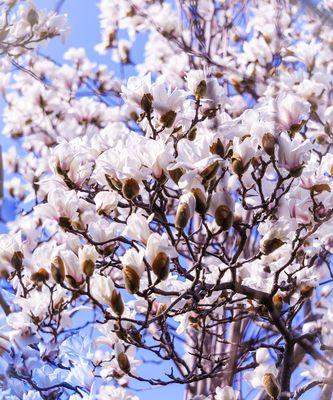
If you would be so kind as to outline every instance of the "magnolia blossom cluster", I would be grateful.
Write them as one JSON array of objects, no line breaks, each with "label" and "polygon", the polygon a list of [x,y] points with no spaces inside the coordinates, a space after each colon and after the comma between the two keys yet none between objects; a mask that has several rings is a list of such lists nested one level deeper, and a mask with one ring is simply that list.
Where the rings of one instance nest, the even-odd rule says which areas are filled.
[{"label": "magnolia blossom cluster", "polygon": [[[249,2],[241,8],[233,2],[212,1],[180,2],[137,0],[100,3],[103,42],[96,47],[101,53],[111,49],[113,58],[125,65],[132,63],[131,49],[140,33],[148,33],[144,57],[136,75],[122,81],[103,66],[88,59],[83,48],[67,50],[62,66],[35,53],[26,56],[32,75],[23,71],[12,74],[5,90],[4,133],[21,144],[22,157],[13,146],[4,155],[4,167],[9,176],[5,183],[6,193],[16,199],[21,213],[7,224],[9,232],[0,236],[0,271],[4,286],[0,298],[4,327],[0,335],[2,390],[11,399],[69,398],[138,400],[137,394],[128,388],[136,380],[152,385],[184,384],[187,400],[233,400],[247,398],[295,399],[317,385],[326,400],[332,395],[332,272],[330,264],[333,241],[331,223],[333,217],[332,98],[333,37],[329,27],[293,3],[285,7],[268,0]],[[22,30],[44,33],[53,19],[23,7],[19,13]],[[163,376],[141,373],[143,360],[162,363]],[[320,7],[327,11],[331,5],[326,1]],[[55,23],[59,35],[64,24]],[[129,38],[121,39],[124,30]]]},{"label": "magnolia blossom cluster", "polygon": [[69,28],[67,24],[67,17],[64,15],[57,15],[54,11],[38,10],[31,1],[9,0],[3,0],[0,4],[1,8],[0,25],[0,54],[12,57],[16,57],[36,48],[40,44],[47,41],[52,38],[59,36],[63,38],[67,35]]}]

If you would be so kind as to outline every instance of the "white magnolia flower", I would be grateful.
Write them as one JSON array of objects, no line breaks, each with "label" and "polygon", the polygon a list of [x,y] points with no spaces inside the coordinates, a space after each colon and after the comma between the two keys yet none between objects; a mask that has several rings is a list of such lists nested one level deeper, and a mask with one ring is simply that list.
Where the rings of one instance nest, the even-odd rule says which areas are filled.
[{"label": "white magnolia flower", "polygon": [[239,391],[234,390],[232,387],[228,386],[224,386],[223,388],[219,387],[216,388],[216,393],[214,399],[217,400],[237,400],[239,397]]}]

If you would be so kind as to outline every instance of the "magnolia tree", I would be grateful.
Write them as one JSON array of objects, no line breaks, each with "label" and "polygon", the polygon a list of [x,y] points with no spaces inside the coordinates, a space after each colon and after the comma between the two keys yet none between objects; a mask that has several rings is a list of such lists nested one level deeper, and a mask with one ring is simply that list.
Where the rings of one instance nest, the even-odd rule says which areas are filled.
[{"label": "magnolia tree", "polygon": [[[4,133],[19,143],[3,154],[5,195],[17,199],[17,218],[7,223],[8,232],[0,236],[0,252],[2,329],[0,334],[2,399],[138,400],[136,380],[146,387],[183,385],[186,400],[285,399],[331,399],[333,390],[333,323],[331,255],[333,251],[333,134],[332,75],[333,65],[332,0],[321,1],[314,11],[295,1],[233,0],[103,0],[99,3],[102,41],[95,46],[98,53],[107,53],[121,66],[125,80],[112,73],[107,66],[88,60],[84,48],[67,50],[63,64],[39,53],[39,44],[69,32],[65,16],[35,8],[31,2],[1,1],[0,38],[1,66],[0,85],[6,105],[4,112]],[[145,41],[143,56],[136,68],[137,75],[128,77],[128,66],[133,66],[133,50],[139,43]],[[159,368],[141,368],[141,363],[159,363]]]}]

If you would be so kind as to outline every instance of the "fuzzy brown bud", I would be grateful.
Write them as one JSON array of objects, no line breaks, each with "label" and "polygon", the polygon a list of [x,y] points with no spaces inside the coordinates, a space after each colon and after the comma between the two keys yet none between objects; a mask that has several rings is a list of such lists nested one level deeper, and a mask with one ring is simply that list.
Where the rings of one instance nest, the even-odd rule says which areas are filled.
[{"label": "fuzzy brown bud", "polygon": [[302,174],[302,173],[304,166],[302,165],[303,166],[296,167],[290,170],[289,171],[290,176],[294,178],[297,178],[301,176]]},{"label": "fuzzy brown bud", "polygon": [[302,287],[300,291],[302,297],[306,298],[310,298],[312,296],[314,289],[314,287],[309,285],[306,285]]},{"label": "fuzzy brown bud", "polygon": [[168,111],[161,116],[160,121],[165,128],[171,128],[174,122],[175,122],[176,116],[177,115],[175,111],[171,110],[169,111]]},{"label": "fuzzy brown bud", "polygon": [[177,185],[179,181],[179,180],[184,173],[184,172],[181,168],[177,168],[168,171],[171,178]]},{"label": "fuzzy brown bud", "polygon": [[191,189],[196,201],[196,210],[199,214],[203,214],[206,212],[207,206],[207,202],[206,197],[202,190],[199,188],[198,188]]},{"label": "fuzzy brown bud", "polygon": [[276,293],[273,297],[272,300],[275,307],[279,310],[281,310],[283,305],[283,297],[280,293]]},{"label": "fuzzy brown bud", "polygon": [[234,153],[231,159],[231,164],[233,172],[239,176],[243,175],[247,168],[247,166],[245,166],[240,156],[236,153]]},{"label": "fuzzy brown bud", "polygon": [[51,274],[56,283],[60,284],[64,281],[65,277],[65,268],[63,260],[58,256],[57,255],[51,264]]},{"label": "fuzzy brown bud", "polygon": [[122,352],[118,354],[117,359],[118,364],[121,370],[127,374],[130,372],[131,368],[129,360],[127,356],[124,352]]},{"label": "fuzzy brown bud", "polygon": [[197,99],[203,98],[205,96],[207,89],[207,84],[205,80],[201,80],[203,81],[200,81],[195,91],[195,95]]},{"label": "fuzzy brown bud", "polygon": [[113,291],[111,297],[111,307],[115,314],[116,314],[119,316],[121,316],[123,314],[124,310],[124,305],[121,294],[118,291],[114,290]]},{"label": "fuzzy brown bud", "polygon": [[95,267],[95,263],[91,260],[87,259],[89,260],[85,260],[82,265],[82,271],[87,277],[91,277],[93,274]]},{"label": "fuzzy brown bud", "polygon": [[275,149],[276,141],[275,137],[270,133],[265,133],[262,139],[262,145],[264,150],[268,155],[272,157],[274,154]]},{"label": "fuzzy brown bud", "polygon": [[33,273],[30,278],[32,282],[38,283],[45,282],[49,279],[49,272],[44,268],[39,268],[39,270]]},{"label": "fuzzy brown bud", "polygon": [[125,283],[125,287],[128,292],[132,294],[138,292],[140,285],[140,278],[136,271],[132,268],[129,266],[125,266],[123,270],[124,281]]},{"label": "fuzzy brown bud", "polygon": [[22,252],[20,251],[15,251],[11,259],[11,264],[13,268],[17,271],[18,271],[22,270],[23,266],[23,262],[24,256]]},{"label": "fuzzy brown bud", "polygon": [[193,128],[192,128],[189,132],[187,136],[187,139],[191,141],[195,140],[197,133],[197,128],[195,127]]},{"label": "fuzzy brown bud", "polygon": [[217,161],[216,161],[207,167],[202,171],[201,171],[200,175],[205,181],[209,181],[214,178],[218,170],[219,166],[219,162]]},{"label": "fuzzy brown bud", "polygon": [[130,178],[126,180],[122,187],[122,192],[124,196],[127,200],[131,200],[136,197],[139,193],[140,189],[138,182],[134,179],[132,178]]},{"label": "fuzzy brown bud", "polygon": [[275,377],[272,373],[265,373],[262,380],[263,385],[267,393],[272,399],[277,400],[279,396],[280,392],[280,388]]},{"label": "fuzzy brown bud", "polygon": [[210,147],[210,151],[212,154],[216,154],[223,158],[225,154],[225,150],[223,145],[220,139],[218,138],[216,142],[213,143]]},{"label": "fuzzy brown bud", "polygon": [[273,238],[273,239],[266,240],[263,244],[262,249],[263,254],[268,255],[272,253],[284,244],[284,243],[281,239],[277,238]]},{"label": "fuzzy brown bud", "polygon": [[190,209],[189,205],[185,203],[181,203],[178,207],[175,220],[175,224],[176,228],[183,230],[186,226],[190,218]]},{"label": "fuzzy brown bud", "polygon": [[221,205],[216,208],[214,216],[215,218],[216,224],[221,227],[223,231],[226,231],[230,229],[233,223],[233,214],[227,205]]},{"label": "fuzzy brown bud", "polygon": [[160,281],[161,280],[166,280],[169,274],[170,266],[170,259],[167,254],[163,252],[159,252],[156,256],[152,264],[152,268],[154,273]]},{"label": "fuzzy brown bud", "polygon": [[153,98],[152,94],[148,93],[145,93],[142,98],[140,103],[141,107],[146,113],[150,113],[152,108],[152,104]]}]

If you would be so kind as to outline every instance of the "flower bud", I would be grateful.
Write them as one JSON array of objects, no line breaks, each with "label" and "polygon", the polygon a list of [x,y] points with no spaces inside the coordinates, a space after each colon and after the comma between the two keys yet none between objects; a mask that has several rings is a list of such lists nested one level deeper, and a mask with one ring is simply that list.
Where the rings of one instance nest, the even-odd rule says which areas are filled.
[{"label": "flower bud", "polygon": [[131,178],[130,178],[126,180],[122,187],[122,192],[124,196],[127,200],[131,200],[139,194],[140,188],[138,183],[135,179]]},{"label": "flower bud", "polygon": [[65,277],[65,268],[64,263],[60,256],[56,256],[54,260],[52,261],[51,266],[51,274],[53,278],[56,283],[60,284],[64,281]]},{"label": "flower bud", "polygon": [[273,297],[272,300],[275,307],[279,310],[281,310],[283,305],[283,297],[280,293],[276,293]]},{"label": "flower bud", "polygon": [[129,266],[125,266],[123,270],[124,281],[125,283],[125,287],[128,292],[132,294],[138,292],[140,285],[140,278],[136,271],[132,268]]},{"label": "flower bud", "polygon": [[121,294],[118,291],[114,290],[113,291],[111,297],[111,307],[115,314],[116,314],[120,317],[123,314],[124,310],[124,305]]},{"label": "flower bud", "polygon": [[210,151],[213,155],[214,154],[218,155],[223,158],[225,154],[225,150],[223,145],[220,139],[218,138],[216,142],[213,143],[210,147]]},{"label": "flower bud", "polygon": [[302,174],[302,173],[304,166],[302,165],[303,166],[296,167],[290,170],[289,171],[290,176],[294,178],[297,178],[301,176]]},{"label": "flower bud", "polygon": [[141,107],[146,113],[150,113],[151,112],[152,106],[153,97],[151,93],[145,93],[142,98],[140,103]]},{"label": "flower bud", "polygon": [[38,24],[39,18],[37,11],[33,8],[31,8],[28,13],[27,16],[27,20],[31,27],[37,24]]},{"label": "flower bud", "polygon": [[302,287],[300,291],[302,297],[306,298],[310,298],[312,296],[314,289],[314,287],[309,285],[306,285]]},{"label": "flower bud", "polygon": [[187,136],[187,139],[191,141],[195,140],[197,133],[197,128],[195,127],[193,127],[189,132]]},{"label": "flower bud", "polygon": [[233,214],[227,205],[221,205],[216,208],[214,216],[215,218],[216,224],[221,227],[223,231],[226,231],[230,229],[233,223]]},{"label": "flower bud", "polygon": [[11,259],[11,264],[13,268],[17,271],[18,271],[22,270],[23,266],[23,262],[24,256],[22,252],[20,251],[15,251]]},{"label": "flower bud", "polygon": [[44,268],[40,268],[38,271],[33,273],[30,278],[32,282],[36,283],[45,282],[49,279],[49,272]]},{"label": "flower bud", "polygon": [[207,206],[207,202],[206,197],[202,190],[199,188],[195,188],[191,190],[195,198],[196,202],[195,210],[200,214],[204,214],[206,212]]},{"label": "flower bud", "polygon": [[284,242],[278,238],[274,238],[264,241],[264,242],[262,246],[262,250],[263,254],[268,255],[275,251],[276,250],[284,244]]},{"label": "flower bud", "polygon": [[175,122],[176,116],[177,115],[175,111],[171,110],[169,111],[168,111],[161,116],[160,121],[165,128],[169,128],[172,127],[173,123]]},{"label": "flower bud", "polygon": [[131,368],[129,360],[127,356],[124,352],[122,352],[118,354],[117,359],[118,364],[121,370],[127,374],[130,372]]},{"label": "flower bud", "polygon": [[247,167],[246,165],[245,167],[241,158],[237,153],[233,153],[233,155],[231,159],[231,163],[232,169],[236,175],[240,176],[246,171]]},{"label": "flower bud", "polygon": [[176,228],[183,230],[186,226],[191,216],[190,209],[189,205],[185,203],[181,203],[178,207],[175,220],[175,224]]},{"label": "flower bud", "polygon": [[204,97],[206,93],[207,89],[207,84],[205,80],[201,80],[203,81],[200,81],[195,91],[196,100]]},{"label": "flower bud", "polygon": [[219,166],[219,162],[217,161],[216,161],[207,167],[202,171],[201,171],[200,175],[205,181],[209,181],[214,178],[218,170]]},{"label": "flower bud", "polygon": [[179,181],[179,180],[184,173],[184,172],[181,168],[177,168],[168,171],[171,178],[177,185]]},{"label": "flower bud", "polygon": [[272,399],[277,400],[279,396],[280,392],[280,388],[275,377],[272,373],[265,373],[262,380],[263,385],[267,393]]},{"label": "flower bud", "polygon": [[262,145],[264,150],[269,156],[273,156],[274,154],[275,147],[276,143],[276,140],[274,136],[270,133],[265,133],[262,139]]},{"label": "flower bud", "polygon": [[166,280],[169,274],[170,259],[167,254],[163,252],[159,252],[156,256],[152,264],[152,268],[154,273],[160,281],[161,280]]},{"label": "flower bud", "polygon": [[84,261],[82,265],[82,271],[87,277],[91,277],[93,274],[95,268],[95,264],[93,260],[88,259]]}]

